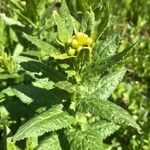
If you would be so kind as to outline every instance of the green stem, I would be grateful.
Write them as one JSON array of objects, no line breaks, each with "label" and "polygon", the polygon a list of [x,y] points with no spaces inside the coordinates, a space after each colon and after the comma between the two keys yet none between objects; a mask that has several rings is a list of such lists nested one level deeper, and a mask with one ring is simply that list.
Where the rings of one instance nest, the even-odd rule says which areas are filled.
[{"label": "green stem", "polygon": [[7,130],[6,126],[4,126],[3,135],[3,149],[6,150],[7,150]]}]

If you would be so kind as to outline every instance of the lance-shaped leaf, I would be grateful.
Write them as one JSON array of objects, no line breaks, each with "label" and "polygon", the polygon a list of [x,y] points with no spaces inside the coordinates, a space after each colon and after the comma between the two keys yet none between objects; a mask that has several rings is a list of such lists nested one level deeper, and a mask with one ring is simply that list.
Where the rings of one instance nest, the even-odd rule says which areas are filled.
[{"label": "lance-shaped leaf", "polygon": [[73,31],[73,26],[72,19],[70,15],[70,13],[66,4],[65,0],[62,0],[62,5],[60,9],[59,13],[56,11],[53,12],[53,14],[54,20],[57,26],[58,34],[58,39],[63,43],[67,42],[69,38],[70,39],[71,38]]},{"label": "lance-shaped leaf", "polygon": [[108,4],[106,3],[104,7],[103,5],[103,7],[100,11],[100,7],[99,10],[94,12],[95,14],[95,27],[93,28],[92,35],[92,39],[97,40],[99,39],[106,29],[107,25],[109,21],[109,13]]},{"label": "lance-shaped leaf", "polygon": [[[114,55],[109,57],[105,60],[101,61],[103,62],[99,61],[101,62],[95,61],[98,63],[94,64],[96,63],[94,62],[88,66],[87,67],[84,71],[83,69],[82,76],[83,79],[81,80],[87,80],[89,78],[95,77],[95,76],[103,73],[111,67],[118,64],[129,52],[133,47],[136,43],[134,44],[129,47],[128,47],[121,52],[118,53]],[[98,57],[97,59],[99,59]]]},{"label": "lance-shaped leaf", "polygon": [[137,130],[141,130],[140,129],[139,125],[135,122],[134,118],[125,110],[121,107],[109,101],[103,100],[101,100],[93,95],[89,97],[87,97],[82,100],[81,101],[78,106],[78,110],[85,113],[86,112],[88,112],[94,115],[99,116],[102,118],[115,123],[119,125],[126,126],[130,126],[137,129]]},{"label": "lance-shaped leaf", "polygon": [[103,100],[107,100],[117,87],[120,82],[122,79],[125,73],[125,70],[123,69],[116,71],[109,74],[105,76],[101,79],[100,80],[96,89],[93,94]]},{"label": "lance-shaped leaf", "polygon": [[60,51],[59,51],[53,46],[52,45],[41,40],[36,37],[23,33],[25,34],[23,36],[33,44],[39,48],[43,54],[45,56],[55,57],[53,58],[57,57],[60,53]]},{"label": "lance-shaped leaf", "polygon": [[50,150],[61,150],[61,147],[59,142],[58,135],[57,134],[53,134],[49,136],[42,140],[39,144],[35,149],[36,150],[47,150],[45,149]]},{"label": "lance-shaped leaf", "polygon": [[100,79],[98,78],[100,77],[91,78],[90,80],[83,82],[84,83],[80,86],[79,87],[79,92],[83,93],[82,94],[82,96],[89,95],[93,94],[94,95],[98,97],[103,100],[107,100],[116,88],[122,79],[125,73],[125,70],[123,69],[118,70],[113,72],[110,72],[110,73],[104,76]]},{"label": "lance-shaped leaf", "polygon": [[121,30],[117,30],[119,31],[109,36],[104,40],[101,40],[97,42],[94,48],[93,55],[94,55],[93,58],[94,63],[99,63],[104,61],[102,60],[106,60],[109,57],[115,54],[115,52],[116,52],[119,45],[119,43],[122,38],[124,31],[124,29],[119,29]]},{"label": "lance-shaped leaf", "polygon": [[23,139],[27,137],[39,136],[45,133],[46,132],[48,132],[64,128],[70,126],[74,121],[74,117],[70,116],[67,112],[63,112],[62,109],[62,105],[57,105],[45,112],[35,117],[28,121],[20,127],[15,135],[14,134],[13,140],[15,141]]}]

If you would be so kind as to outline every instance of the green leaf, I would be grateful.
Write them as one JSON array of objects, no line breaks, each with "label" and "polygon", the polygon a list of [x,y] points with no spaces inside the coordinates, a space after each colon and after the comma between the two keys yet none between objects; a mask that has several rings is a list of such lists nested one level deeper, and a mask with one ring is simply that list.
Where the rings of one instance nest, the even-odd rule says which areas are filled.
[{"label": "green leaf", "polygon": [[130,126],[137,129],[139,132],[140,128],[139,125],[135,122],[134,118],[125,110],[121,107],[109,101],[103,100],[98,99],[100,98],[95,97],[95,95],[90,95],[92,96],[84,98],[79,104],[78,109],[78,110],[85,113],[86,112],[88,112],[94,115],[99,116],[102,118],[115,123],[119,125],[126,126]]},{"label": "green leaf", "polygon": [[54,57],[54,58],[58,56],[57,55],[61,54],[60,53],[55,47],[50,44],[45,42],[41,40],[36,37],[29,35],[28,35],[24,33],[24,35],[23,36],[33,44],[39,48],[43,54],[41,55],[45,56]]},{"label": "green leaf", "polygon": [[14,134],[13,140],[15,141],[23,139],[27,137],[39,136],[47,132],[48,132],[64,128],[70,126],[74,121],[74,117],[70,116],[67,112],[63,112],[62,109],[62,105],[58,105],[53,107],[47,111],[35,117],[28,121],[20,127],[15,135]]},{"label": "green leaf", "polygon": [[94,12],[95,14],[95,26],[92,32],[92,39],[97,40],[99,39],[106,29],[107,25],[109,21],[109,10],[107,2],[105,5],[104,4],[102,9],[98,8],[99,9]]},{"label": "green leaf", "polygon": [[43,79],[39,79],[34,82],[31,83],[34,85],[34,86],[48,90],[53,89],[54,88],[53,84],[54,86],[54,82],[53,81],[49,81],[49,79],[47,78],[41,78]]},{"label": "green leaf", "polygon": [[15,88],[13,88],[13,90],[15,94],[15,96],[19,98],[23,103],[29,104],[33,102],[32,98],[29,97],[25,94],[19,90]]},{"label": "green leaf", "polygon": [[9,113],[5,107],[4,106],[0,106],[0,119],[8,118],[9,117]]},{"label": "green leaf", "polygon": [[69,93],[73,93],[74,91],[73,86],[70,82],[66,81],[60,81],[58,82],[53,86],[59,88],[60,88],[60,89],[68,91]]},{"label": "green leaf", "polygon": [[93,68],[92,72],[95,73],[95,72],[98,73],[103,73],[104,72],[115,65],[116,65],[126,56],[136,43],[132,45],[131,46],[126,48],[126,49],[121,52],[114,55],[110,57],[103,62],[102,61],[99,65],[97,62],[97,66],[93,67]]},{"label": "green leaf", "polygon": [[92,128],[97,131],[100,135],[101,139],[103,139],[103,140],[112,134],[120,128],[120,126],[112,122],[108,122],[104,120],[101,120],[97,122],[92,125]]},{"label": "green leaf", "polygon": [[38,137],[28,137],[26,141],[26,149],[24,150],[33,150],[38,144]]},{"label": "green leaf", "polygon": [[79,92],[86,96],[86,95],[90,95],[92,94],[103,100],[107,100],[116,88],[122,79],[125,73],[125,70],[123,69],[118,70],[113,72],[111,72],[99,79],[99,77],[91,78],[90,80],[83,82],[81,86],[79,86]]},{"label": "green leaf", "polygon": [[63,43],[69,42],[68,41],[72,36],[73,30],[73,26],[72,19],[70,15],[70,13],[66,4],[65,0],[63,0],[62,3],[62,5],[60,9],[59,13],[56,11],[53,12],[54,20],[57,26],[58,34],[58,39]]},{"label": "green leaf", "polygon": [[65,22],[66,21],[62,18],[61,17],[55,10],[53,13],[53,14],[55,22],[57,26],[58,35],[58,39],[63,43],[66,43],[68,40],[68,33],[67,28]]},{"label": "green leaf", "polygon": [[5,21],[6,24],[9,25],[16,25],[22,27],[26,26],[24,25],[19,21],[12,18],[7,17],[4,13],[0,13],[0,18]]},{"label": "green leaf", "polygon": [[95,64],[98,63],[102,62],[111,56],[113,56],[117,50],[118,46],[119,48],[119,43],[122,37],[124,30],[125,29],[120,29],[118,32],[113,34],[109,36],[104,40],[100,40],[95,46],[94,51],[93,61]]},{"label": "green leaf", "polygon": [[[45,23],[48,18],[49,20],[49,17],[51,17],[54,7],[55,3],[54,1],[56,0],[53,0],[46,10],[44,12],[40,17],[40,26],[44,25],[44,23]],[[43,1],[42,0],[42,2],[43,2]]]},{"label": "green leaf", "polygon": [[86,128],[84,131],[79,129],[71,128],[66,131],[66,133],[67,137],[70,144],[70,150],[103,150],[103,146],[101,138],[99,133],[95,131],[91,128]]},{"label": "green leaf", "polygon": [[22,150],[13,142],[12,141],[12,137],[8,137],[7,140],[7,150]]},{"label": "green leaf", "polygon": [[[44,63],[38,62],[40,61],[36,61],[28,60],[29,61],[24,60],[24,61],[20,63],[20,64],[24,70],[25,70],[27,74],[31,75],[31,77],[35,75],[39,75],[38,76],[38,77],[37,76],[33,78],[38,78],[39,78],[39,76],[45,78],[49,78],[49,80],[56,82],[61,80],[65,80],[66,78],[66,74],[62,71],[58,70],[58,69]],[[27,57],[23,58],[23,59],[27,59],[25,58]]]},{"label": "green leaf", "polygon": [[94,23],[94,12],[93,14],[92,10],[89,12],[87,11],[82,14],[81,26],[82,24],[81,28],[83,28],[82,31],[87,33],[90,34],[91,34],[91,30],[93,29]]},{"label": "green leaf", "polygon": [[94,63],[88,66],[87,67],[84,71],[83,69],[82,76],[83,80],[94,77],[97,75],[102,74],[111,67],[113,67],[113,66],[118,64],[129,52],[133,47],[136,44],[134,44],[132,45],[121,52],[109,57],[105,60],[104,61],[99,63],[98,61],[97,64]]},{"label": "green leaf", "polygon": [[82,12],[88,11],[90,6],[88,4],[87,0],[76,0],[77,6],[78,11],[84,11]]},{"label": "green leaf", "polygon": [[70,12],[67,6],[66,1],[67,0],[62,0],[61,7],[59,12],[61,16],[65,21],[66,26],[67,28],[68,34],[68,38],[71,38],[73,33],[73,25],[72,18],[70,14]]},{"label": "green leaf", "polygon": [[41,141],[37,147],[37,148],[34,149],[36,150],[47,150],[45,149],[50,150],[61,150],[61,147],[59,142],[58,135],[53,133],[53,134],[47,137]]},{"label": "green leaf", "polygon": [[124,30],[125,29],[122,29],[118,31],[119,32],[113,34],[109,36],[104,40],[98,41],[95,45],[93,49],[93,52],[92,63],[88,65],[84,70],[83,68],[83,76],[88,77],[86,78],[91,78],[91,76],[94,76],[98,74],[101,74],[106,71],[108,67],[111,67],[119,61],[125,56],[122,55],[126,55],[126,54],[129,50],[131,47],[124,51],[124,54],[118,53],[116,55],[116,52],[119,46],[119,43],[122,37]]},{"label": "green leaf", "polygon": [[118,70],[114,72],[112,72],[105,76],[101,79],[100,80],[97,86],[97,88],[94,92],[93,94],[103,100],[107,100],[110,97],[114,90],[115,90],[122,79],[125,73],[125,70],[123,69],[119,70]]}]

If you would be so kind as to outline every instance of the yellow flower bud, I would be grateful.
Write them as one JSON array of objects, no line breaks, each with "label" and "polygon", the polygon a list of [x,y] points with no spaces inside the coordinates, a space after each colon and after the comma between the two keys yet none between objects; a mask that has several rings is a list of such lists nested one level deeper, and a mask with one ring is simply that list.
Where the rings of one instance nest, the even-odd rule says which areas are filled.
[{"label": "yellow flower bud", "polygon": [[78,41],[75,39],[73,39],[71,43],[72,48],[76,48],[75,49],[79,47],[80,46]]},{"label": "yellow flower bud", "polygon": [[74,56],[76,51],[75,49],[69,48],[67,52],[68,55],[70,56]]},{"label": "yellow flower bud", "polygon": [[87,41],[87,45],[90,46],[93,44],[93,40],[90,38],[88,38]]},{"label": "yellow flower bud", "polygon": [[76,34],[75,38],[77,41],[78,39],[79,45],[83,46],[84,45],[88,45],[87,41],[88,39],[88,35],[80,32]]}]

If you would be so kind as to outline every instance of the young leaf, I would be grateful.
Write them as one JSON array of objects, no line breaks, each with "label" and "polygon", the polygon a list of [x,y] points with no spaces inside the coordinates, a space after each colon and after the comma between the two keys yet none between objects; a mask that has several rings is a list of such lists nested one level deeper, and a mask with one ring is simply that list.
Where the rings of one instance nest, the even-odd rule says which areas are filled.
[{"label": "young leaf", "polygon": [[53,134],[49,136],[42,140],[39,144],[35,149],[36,150],[47,150],[45,149],[52,150],[61,150],[61,147],[59,142],[58,135],[57,134]]},{"label": "young leaf", "polygon": [[78,109],[78,110],[85,113],[86,112],[88,112],[94,115],[99,116],[102,118],[115,123],[124,126],[130,126],[137,129],[139,132],[140,128],[139,125],[138,125],[129,113],[121,107],[109,101],[103,100],[98,99],[100,98],[95,97],[95,95],[90,95],[92,96],[84,98],[79,104]]},{"label": "young leaf", "polygon": [[14,134],[13,140],[15,141],[23,139],[27,137],[39,136],[45,133],[46,132],[48,132],[64,128],[69,126],[74,122],[74,118],[67,113],[62,111],[62,105],[57,105],[47,111],[35,117],[28,121],[20,127],[15,135]]}]

